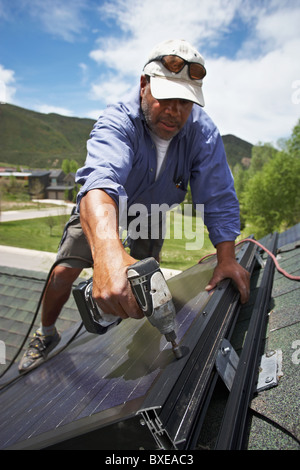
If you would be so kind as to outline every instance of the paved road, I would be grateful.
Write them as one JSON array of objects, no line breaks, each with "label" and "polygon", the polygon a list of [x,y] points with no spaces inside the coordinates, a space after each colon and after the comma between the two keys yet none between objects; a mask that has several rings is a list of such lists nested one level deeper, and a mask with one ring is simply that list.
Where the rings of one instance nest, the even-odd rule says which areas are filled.
[{"label": "paved road", "polygon": [[[56,253],[38,251],[0,245],[0,266],[4,266],[43,272],[48,272],[50,269],[56,258]],[[57,204],[57,207],[47,208],[36,210],[5,211],[1,213],[1,222],[16,220],[21,220],[42,217],[46,217],[50,215],[56,215],[69,214],[74,206],[74,204],[61,204],[60,201],[47,200],[39,202],[48,202]],[[167,279],[181,272],[177,270],[167,269],[163,268],[162,270],[166,279]],[[86,269],[81,273],[81,277],[89,277],[93,274],[91,269]]]},{"label": "paved road", "polygon": [[3,222],[18,220],[33,219],[37,218],[51,216],[49,215],[55,216],[69,214],[74,206],[73,203],[69,205],[63,206],[58,205],[57,207],[46,208],[36,209],[24,210],[6,211],[2,211],[0,217],[0,221]]},{"label": "paved road", "polygon": [[[31,250],[8,246],[0,245],[0,265],[14,268],[25,269],[36,271],[45,272],[49,271],[56,258],[56,253],[47,252],[43,252],[35,250]],[[50,215],[56,216],[58,215],[69,214],[74,206],[74,204],[65,204],[60,201],[50,200],[43,200],[42,202],[53,204],[56,204],[56,207],[26,210],[6,211],[2,211],[0,221],[3,222],[18,220],[33,219],[41,217],[46,217]],[[91,270],[86,270],[89,277]]]},{"label": "paved road", "polygon": [[24,249],[15,247],[7,246],[0,245],[0,265],[14,268],[31,270],[43,272],[48,272],[50,268],[54,262],[56,258],[56,254],[48,252],[40,252],[40,251]]},{"label": "paved road", "polygon": [[[56,253],[47,252],[43,252],[35,250],[24,249],[15,247],[0,245],[0,266],[13,267],[11,268],[23,269],[42,272],[49,272],[50,269],[56,258]],[[177,270],[162,268],[165,278],[167,279],[181,272]],[[81,274],[81,277],[88,278],[92,276],[92,269],[84,269]]]}]

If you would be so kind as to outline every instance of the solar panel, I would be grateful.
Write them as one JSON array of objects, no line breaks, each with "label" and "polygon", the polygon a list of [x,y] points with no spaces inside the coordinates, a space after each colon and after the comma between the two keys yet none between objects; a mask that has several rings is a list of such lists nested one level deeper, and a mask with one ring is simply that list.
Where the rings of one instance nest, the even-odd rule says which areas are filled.
[{"label": "solar panel", "polygon": [[[145,319],[141,320],[127,319],[101,337],[83,331],[69,347],[58,354],[37,369],[20,378],[2,391],[1,400],[0,448],[12,448],[17,445],[24,449],[35,440],[41,443],[41,436],[46,436],[42,446],[46,446],[49,434],[54,441],[59,442],[66,438],[71,426],[75,435],[80,435],[82,426],[86,429],[88,419],[98,428],[135,415],[157,378],[175,361],[178,374],[188,358],[177,361],[164,337]],[[204,288],[211,276],[214,260],[194,267],[175,277],[168,282],[177,311],[178,338],[184,346],[184,338],[196,318],[203,309],[209,297]],[[15,367],[12,374],[17,372]]]}]

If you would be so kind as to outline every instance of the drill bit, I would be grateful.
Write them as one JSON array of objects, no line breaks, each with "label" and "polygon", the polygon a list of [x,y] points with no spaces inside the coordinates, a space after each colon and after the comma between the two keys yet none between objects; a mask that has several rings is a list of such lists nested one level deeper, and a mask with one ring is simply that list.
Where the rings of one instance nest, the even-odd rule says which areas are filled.
[{"label": "drill bit", "polygon": [[174,330],[170,332],[165,334],[165,337],[167,341],[171,343],[172,349],[173,352],[176,359],[180,359],[183,355],[182,351],[179,345],[177,344],[176,339],[176,335]]},{"label": "drill bit", "polygon": [[182,358],[183,354],[182,355],[182,351],[180,347],[174,339],[173,341],[171,341],[172,346],[172,350],[176,359],[178,359]]}]

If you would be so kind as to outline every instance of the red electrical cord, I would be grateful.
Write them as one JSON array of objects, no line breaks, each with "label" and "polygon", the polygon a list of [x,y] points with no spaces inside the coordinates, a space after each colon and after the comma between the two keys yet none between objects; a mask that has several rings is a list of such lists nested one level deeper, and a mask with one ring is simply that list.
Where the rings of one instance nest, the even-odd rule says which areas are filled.
[{"label": "red electrical cord", "polygon": [[[235,246],[237,246],[243,243],[247,242],[251,242],[257,245],[269,255],[272,259],[275,265],[277,270],[286,277],[291,280],[298,281],[300,281],[300,276],[294,276],[288,273],[280,267],[277,260],[273,253],[272,253],[265,247],[260,243],[254,239],[246,238],[236,243]],[[203,256],[197,263],[201,263],[204,259],[208,257],[216,254],[217,253],[214,253]]]}]

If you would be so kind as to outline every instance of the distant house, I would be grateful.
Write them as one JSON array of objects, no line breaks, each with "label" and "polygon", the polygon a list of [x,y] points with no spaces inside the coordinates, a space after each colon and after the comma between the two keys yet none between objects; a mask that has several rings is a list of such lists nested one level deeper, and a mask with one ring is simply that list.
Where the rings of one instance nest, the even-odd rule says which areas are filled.
[{"label": "distant house", "polygon": [[31,197],[32,198],[40,199],[44,199],[47,198],[47,194],[46,189],[49,184],[50,178],[50,171],[42,170],[35,170],[37,171],[32,171],[29,177],[28,178],[28,190]]},{"label": "distant house", "polygon": [[73,200],[73,192],[75,185],[75,174],[70,172],[67,176],[62,170],[52,170],[50,174],[50,185],[46,188],[47,192],[47,199],[69,200]]},{"label": "distant house", "polygon": [[7,169],[6,171],[0,171],[0,178],[5,177],[3,178],[12,177],[10,176],[17,178],[15,179],[27,180],[31,174],[31,172],[12,171]]},{"label": "distant house", "polygon": [[17,170],[16,168],[8,167],[0,167],[0,176],[2,176],[2,172],[3,173],[9,172],[8,173],[16,172]]},{"label": "distant house", "polygon": [[63,170],[59,169],[54,169],[56,170],[50,170],[50,185],[52,186],[56,186],[61,184],[64,182],[65,174]]},{"label": "distant house", "polygon": [[73,199],[74,188],[76,188],[75,181],[75,173],[70,173],[66,175],[61,169],[49,170],[30,170],[22,172],[12,171],[14,169],[9,169],[9,171],[0,171],[0,177],[10,177],[12,176],[16,178],[28,181],[28,191],[32,199],[46,199],[69,200]]},{"label": "distant house", "polygon": [[64,177],[64,181],[67,186],[71,186],[74,187],[75,183],[75,179],[76,173],[71,172],[69,173]]}]

